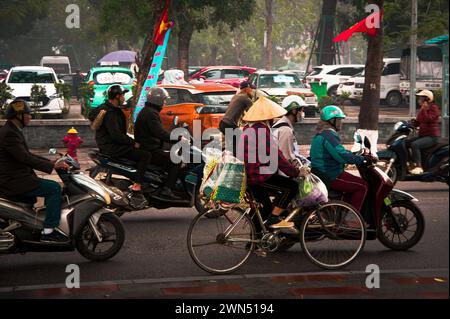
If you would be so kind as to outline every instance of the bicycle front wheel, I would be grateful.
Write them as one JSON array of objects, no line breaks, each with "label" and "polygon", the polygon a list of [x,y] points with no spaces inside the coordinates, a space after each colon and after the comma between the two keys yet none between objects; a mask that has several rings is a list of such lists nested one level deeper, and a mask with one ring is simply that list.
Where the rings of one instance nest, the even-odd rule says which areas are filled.
[{"label": "bicycle front wheel", "polygon": [[210,273],[217,274],[226,274],[235,271],[243,265],[249,257],[255,246],[255,227],[249,215],[240,209],[234,208],[212,217],[207,212],[197,215],[192,222],[189,229],[187,238],[188,250],[191,257],[196,264],[202,269]]},{"label": "bicycle front wheel", "polygon": [[300,242],[305,255],[315,264],[326,269],[336,269],[341,268],[351,263],[362,250],[365,244],[366,234],[366,230],[364,221],[360,214],[350,205],[341,201],[331,201],[306,214],[303,219],[300,230]]}]

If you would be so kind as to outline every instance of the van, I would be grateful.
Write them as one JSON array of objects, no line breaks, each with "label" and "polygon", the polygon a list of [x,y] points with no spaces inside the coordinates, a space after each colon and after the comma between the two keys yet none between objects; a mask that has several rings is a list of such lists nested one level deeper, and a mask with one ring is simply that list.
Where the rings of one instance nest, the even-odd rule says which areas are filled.
[{"label": "van", "polygon": [[63,75],[71,74],[72,72],[69,58],[66,56],[43,56],[40,65],[43,67],[49,67],[53,68],[55,72],[58,76]]}]

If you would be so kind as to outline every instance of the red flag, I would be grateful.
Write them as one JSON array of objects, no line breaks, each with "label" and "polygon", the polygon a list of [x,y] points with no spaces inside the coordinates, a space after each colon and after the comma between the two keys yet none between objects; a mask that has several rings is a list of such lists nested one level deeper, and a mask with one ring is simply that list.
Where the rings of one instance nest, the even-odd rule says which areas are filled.
[{"label": "red flag", "polygon": [[173,22],[169,22],[168,19],[168,11],[170,3],[170,0],[167,0],[161,18],[159,19],[159,23],[156,25],[158,25],[154,33],[154,38],[153,42],[157,45],[163,45],[165,37],[166,32],[173,26]]},{"label": "red flag", "polygon": [[374,37],[376,36],[378,28],[380,27],[380,22],[382,18],[382,12],[375,12],[368,16],[368,17],[357,23],[353,26],[346,30],[341,33],[332,40],[335,42],[343,41],[347,41],[353,34],[358,32],[363,33],[367,33],[369,36]]}]

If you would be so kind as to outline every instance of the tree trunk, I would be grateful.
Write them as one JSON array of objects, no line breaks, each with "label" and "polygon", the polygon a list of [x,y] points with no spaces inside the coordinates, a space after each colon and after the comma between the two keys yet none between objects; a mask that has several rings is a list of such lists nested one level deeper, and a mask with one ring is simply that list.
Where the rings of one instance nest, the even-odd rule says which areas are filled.
[{"label": "tree trunk", "polygon": [[189,64],[189,51],[190,43],[194,30],[194,26],[189,22],[179,26],[180,30],[178,34],[178,69],[182,70],[185,76],[185,80],[188,80],[188,76],[189,74],[188,70]]},{"label": "tree trunk", "polygon": [[[216,65],[217,61],[218,50],[218,46],[214,45],[215,46],[212,46],[209,59],[209,65]],[[197,65],[202,65],[202,64],[199,59],[199,63],[198,61]]]},{"label": "tree trunk", "polygon": [[318,37],[319,52],[321,48],[322,54],[318,54],[318,65],[326,64],[327,65],[333,65],[335,56],[334,47],[334,42],[332,41],[334,36],[335,18],[336,12],[337,0],[324,0],[323,3],[321,18],[322,18],[322,24],[320,29],[321,31]]},{"label": "tree trunk", "polygon": [[[383,48],[384,50],[383,42],[384,34],[382,21],[380,21],[380,28],[375,37],[369,37],[367,56],[365,68],[365,79],[362,102],[359,115],[359,125],[360,129],[371,130],[378,130],[378,122],[380,98],[380,85],[383,62]],[[378,5],[381,11],[383,7],[384,0],[371,0],[370,3]]]},{"label": "tree trunk", "polygon": [[266,70],[271,70],[272,68],[272,44],[273,22],[273,0],[265,0],[266,12],[266,37],[265,58],[265,66]]}]

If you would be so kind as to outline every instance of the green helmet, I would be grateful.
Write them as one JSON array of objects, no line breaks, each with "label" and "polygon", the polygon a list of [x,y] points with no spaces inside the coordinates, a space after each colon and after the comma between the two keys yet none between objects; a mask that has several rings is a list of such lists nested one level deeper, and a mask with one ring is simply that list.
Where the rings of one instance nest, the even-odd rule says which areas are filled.
[{"label": "green helmet", "polygon": [[332,105],[328,106],[327,106],[322,109],[320,119],[327,122],[335,118],[338,118],[345,119],[346,117],[344,113],[339,107]]}]

